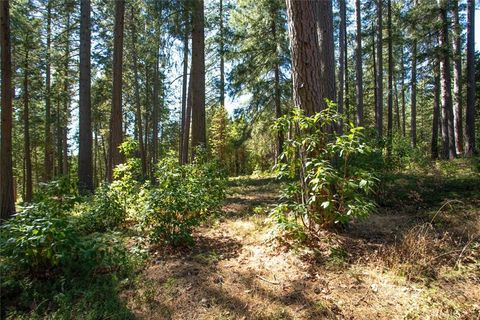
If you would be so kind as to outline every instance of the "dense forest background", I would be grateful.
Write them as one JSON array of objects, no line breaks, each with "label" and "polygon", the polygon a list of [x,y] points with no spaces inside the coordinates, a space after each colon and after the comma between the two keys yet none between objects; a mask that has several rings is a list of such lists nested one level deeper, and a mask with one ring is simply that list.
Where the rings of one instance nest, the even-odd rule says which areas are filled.
[{"label": "dense forest background", "polygon": [[[91,118],[85,113],[92,136],[91,176],[95,187],[108,178],[114,152],[110,152],[111,111],[119,112],[120,136],[116,144],[130,137],[139,143],[143,176],[150,176],[156,159],[184,150],[185,155],[196,142],[188,143],[189,133],[184,134],[188,94],[192,95],[195,105],[195,54],[192,50],[192,4],[172,1],[129,1],[116,13],[115,1],[94,2],[89,20],[90,60],[88,79],[91,83],[89,107]],[[358,122],[368,129],[377,129],[379,137],[392,134],[396,150],[410,144],[415,152],[434,158],[440,157],[437,145],[441,145],[443,123],[440,104],[439,56],[442,52],[440,32],[443,26],[436,13],[437,3],[394,1],[379,14],[374,1],[340,3],[334,2],[329,33],[332,49],[331,74],[335,80],[327,97],[335,101],[350,121]],[[293,107],[291,65],[285,5],[281,1],[239,2],[221,2],[207,1],[203,26],[205,72],[204,98],[207,145],[210,153],[219,157],[231,175],[269,170],[280,148],[270,125],[272,121]],[[81,56],[80,3],[47,1],[14,1],[11,6],[12,85],[15,90],[13,98],[13,165],[15,192],[19,199],[29,200],[40,184],[60,176],[77,176],[81,167],[78,162],[83,156],[82,137],[82,92],[78,82],[82,75]],[[471,104],[478,105],[478,100],[467,103],[467,3],[445,3],[447,42],[443,45],[448,51],[456,154],[460,156],[469,151],[467,133]],[[113,86],[115,70],[121,68],[117,85]],[[113,94],[121,105],[112,110]],[[387,115],[387,108],[392,108],[392,120]],[[198,121],[193,115],[192,130]],[[477,54],[472,63],[479,65]],[[180,148],[185,135],[187,143]]]},{"label": "dense forest background", "polygon": [[[424,242],[426,261],[397,249],[374,252],[401,256],[412,264],[422,262],[422,270],[401,269],[410,275],[432,276],[425,269],[448,256],[453,271],[468,256],[474,263],[467,276],[478,271],[478,255],[479,221],[471,218],[478,209],[480,121],[480,53],[478,47],[477,3],[473,0],[315,0],[116,0],[1,0],[1,138],[0,181],[2,289],[1,317],[56,314],[69,319],[66,306],[77,303],[80,292],[109,293],[113,296],[124,289],[117,282],[164,254],[182,254],[187,250],[202,250],[202,241],[196,230],[216,230],[212,219],[234,219],[224,212],[264,214],[272,226],[273,237],[288,247],[310,247],[346,262],[349,247],[323,249],[323,242],[351,229],[352,238],[361,219],[413,203],[416,218],[406,214],[405,230],[415,224],[414,232],[382,238],[386,247],[399,239],[419,249],[413,240],[434,232],[439,240],[453,230],[432,231],[439,212],[459,203],[472,228],[429,251]],[[118,311],[119,318],[132,316],[119,299],[103,309],[92,308],[91,318],[104,318]],[[64,302],[58,297],[62,280],[73,289],[82,278],[103,279],[79,291],[69,289]],[[466,315],[476,316],[480,310],[467,299]],[[95,298],[76,308],[86,314]],[[276,287],[278,281],[259,276],[262,281]],[[331,305],[324,317],[340,314]],[[401,262],[385,259],[386,268]],[[395,218],[380,228],[395,226]],[[213,250],[223,250],[222,244],[212,244]],[[236,229],[229,224],[224,226],[234,235]]]}]

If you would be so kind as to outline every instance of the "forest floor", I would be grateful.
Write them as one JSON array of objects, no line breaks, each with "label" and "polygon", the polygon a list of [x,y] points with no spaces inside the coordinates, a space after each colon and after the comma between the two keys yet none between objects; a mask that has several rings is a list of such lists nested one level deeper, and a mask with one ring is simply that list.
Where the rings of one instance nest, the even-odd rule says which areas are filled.
[{"label": "forest floor", "polygon": [[168,252],[152,251],[153,258],[138,276],[134,284],[121,292],[121,298],[133,315],[141,319],[480,319],[480,186],[478,174],[469,174],[459,177],[413,173],[409,175],[397,174],[383,180],[378,197],[379,210],[364,221],[353,223],[341,232],[324,232],[312,249],[271,240],[272,225],[268,219],[268,210],[279,201],[280,184],[272,178],[241,177],[231,180],[230,192],[222,213],[195,232],[196,245],[190,249]]}]

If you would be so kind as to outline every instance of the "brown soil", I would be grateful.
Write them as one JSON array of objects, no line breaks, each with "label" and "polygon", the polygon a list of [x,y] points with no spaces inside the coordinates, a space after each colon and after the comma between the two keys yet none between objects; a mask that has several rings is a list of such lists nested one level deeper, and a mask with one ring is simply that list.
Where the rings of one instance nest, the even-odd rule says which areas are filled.
[{"label": "brown soil", "polygon": [[234,188],[224,208],[224,215],[199,229],[195,234],[196,246],[186,252],[168,254],[157,252],[133,288],[124,291],[122,295],[129,308],[139,319],[480,319],[480,265],[478,257],[470,248],[474,241],[469,242],[461,256],[458,252],[450,256],[461,258],[453,264],[452,259],[437,267],[434,278],[422,273],[422,269],[412,277],[405,274],[417,269],[403,268],[404,264],[414,262],[391,257],[404,252],[398,241],[403,231],[425,221],[407,213],[396,214],[382,211],[340,233],[324,235],[324,241],[318,244],[319,251],[291,247],[287,249],[270,240],[272,228],[268,221],[265,208],[279,200],[278,185],[271,180],[256,179]]}]

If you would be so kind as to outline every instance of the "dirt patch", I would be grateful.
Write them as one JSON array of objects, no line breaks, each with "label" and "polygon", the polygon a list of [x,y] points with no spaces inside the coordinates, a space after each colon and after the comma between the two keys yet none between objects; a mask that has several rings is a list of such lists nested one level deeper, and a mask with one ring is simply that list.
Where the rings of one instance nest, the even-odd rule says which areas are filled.
[{"label": "dirt patch", "polygon": [[480,318],[480,293],[479,264],[476,257],[453,268],[449,267],[439,271],[434,279],[411,281],[400,272],[377,260],[385,246],[395,246],[403,233],[426,220],[416,214],[383,212],[373,215],[367,220],[353,224],[344,233],[326,236],[322,256],[311,250],[283,250],[268,240],[270,230],[264,208],[278,200],[278,184],[266,178],[262,181],[244,182],[232,187],[233,191],[224,208],[225,216],[198,230],[195,235],[196,246],[190,250],[172,254],[157,253],[139,278],[136,285],[123,293],[123,298],[138,318],[145,319],[403,319],[407,318],[456,319],[471,319]]}]

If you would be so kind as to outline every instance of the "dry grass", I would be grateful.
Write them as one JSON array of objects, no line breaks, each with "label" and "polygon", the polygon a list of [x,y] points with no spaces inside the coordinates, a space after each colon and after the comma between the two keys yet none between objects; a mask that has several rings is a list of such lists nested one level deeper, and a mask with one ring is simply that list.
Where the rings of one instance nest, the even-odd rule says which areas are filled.
[{"label": "dry grass", "polygon": [[[122,298],[139,319],[145,319],[480,319],[480,247],[478,235],[480,218],[477,201],[469,199],[445,207],[437,213],[438,208],[410,212],[413,205],[405,208],[398,206],[382,209],[367,220],[353,224],[349,229],[339,234],[326,232],[314,248],[285,249],[268,240],[270,228],[267,222],[265,205],[278,201],[278,186],[271,179],[238,182],[224,207],[226,215],[206,225],[195,234],[197,245],[189,251],[166,254],[159,252],[138,278],[138,283],[124,292]],[[426,198],[417,194],[417,200]]]}]

